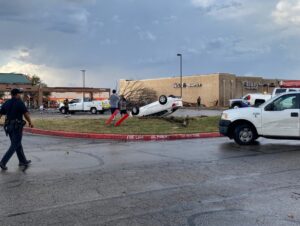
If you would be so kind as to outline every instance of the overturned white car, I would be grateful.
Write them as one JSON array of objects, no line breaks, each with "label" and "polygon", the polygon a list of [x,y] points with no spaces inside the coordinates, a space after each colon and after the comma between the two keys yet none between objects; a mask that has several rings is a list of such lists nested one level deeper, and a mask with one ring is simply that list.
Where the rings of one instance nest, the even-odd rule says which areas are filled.
[{"label": "overturned white car", "polygon": [[142,107],[133,107],[132,111],[132,115],[135,116],[139,117],[148,116],[163,116],[170,115],[181,107],[183,107],[183,103],[181,98],[171,95],[168,97],[164,95],[163,95],[161,96],[160,96],[158,101],[152,103],[144,106]]}]

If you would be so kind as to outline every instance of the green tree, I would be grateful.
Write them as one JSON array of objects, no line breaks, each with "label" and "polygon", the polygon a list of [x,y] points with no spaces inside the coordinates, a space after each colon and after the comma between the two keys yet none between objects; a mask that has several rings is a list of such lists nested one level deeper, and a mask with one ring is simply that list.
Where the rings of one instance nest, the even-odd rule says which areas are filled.
[{"label": "green tree", "polygon": [[[42,81],[40,77],[36,75],[31,75],[33,76],[28,75],[27,78],[31,81],[31,85],[34,86],[47,87],[47,84]],[[35,106],[36,106],[36,104],[38,100],[38,93],[36,92],[26,92],[30,97],[30,99],[32,99],[34,104],[32,105]],[[43,94],[43,98],[47,99],[51,96],[51,92],[44,92]],[[31,101],[29,102],[33,103]]]},{"label": "green tree", "polygon": [[43,84],[41,78],[39,76],[35,75],[31,76],[29,76],[29,78],[31,82],[32,86],[37,86]]},{"label": "green tree", "polygon": [[[47,87],[47,84],[43,82],[39,76],[35,75],[31,76],[28,77],[31,82],[32,86],[36,86]],[[50,95],[51,97],[51,92],[44,92],[43,95],[43,97],[48,98],[49,98]],[[37,95],[38,94],[33,94],[33,96]],[[32,93],[31,94],[32,96]]]}]

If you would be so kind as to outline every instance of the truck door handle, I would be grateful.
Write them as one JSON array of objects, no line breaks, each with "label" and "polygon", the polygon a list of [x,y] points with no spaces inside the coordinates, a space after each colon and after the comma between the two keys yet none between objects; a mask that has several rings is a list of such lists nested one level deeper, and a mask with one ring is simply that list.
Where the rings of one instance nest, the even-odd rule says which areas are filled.
[{"label": "truck door handle", "polygon": [[292,112],[291,115],[291,117],[298,117],[300,115],[296,112]]}]

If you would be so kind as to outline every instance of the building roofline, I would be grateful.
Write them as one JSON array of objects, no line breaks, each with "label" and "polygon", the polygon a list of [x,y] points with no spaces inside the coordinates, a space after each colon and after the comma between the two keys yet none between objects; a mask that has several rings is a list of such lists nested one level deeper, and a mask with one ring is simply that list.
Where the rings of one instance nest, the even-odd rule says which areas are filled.
[{"label": "building roofline", "polygon": [[[220,72],[216,73],[202,74],[189,75],[185,76],[184,74],[183,77],[183,78],[200,77],[200,76],[203,77],[214,76],[227,75],[236,76],[235,74],[225,73],[218,73]],[[162,80],[169,79],[180,78],[180,76],[178,75],[170,77],[163,77],[147,79],[134,80],[126,79],[121,79],[119,80],[129,81],[127,82],[134,81],[145,81]]]}]

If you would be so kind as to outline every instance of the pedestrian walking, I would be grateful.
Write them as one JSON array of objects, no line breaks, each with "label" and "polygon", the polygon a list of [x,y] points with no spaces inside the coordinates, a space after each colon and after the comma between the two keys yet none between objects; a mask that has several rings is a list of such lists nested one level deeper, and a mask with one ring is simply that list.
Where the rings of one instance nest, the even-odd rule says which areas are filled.
[{"label": "pedestrian walking", "polygon": [[197,99],[197,104],[200,109],[201,106],[201,99],[200,95]]},{"label": "pedestrian walking", "polygon": [[65,99],[64,102],[65,114],[68,115],[69,113],[69,100],[67,99]]},{"label": "pedestrian walking", "polygon": [[127,101],[123,95],[120,97],[119,106],[119,107],[121,115],[122,116],[127,114]]},{"label": "pedestrian walking", "polygon": [[109,98],[110,107],[111,111],[111,114],[113,114],[118,108],[120,98],[119,97],[116,92],[116,90],[114,90],[113,89],[112,94]]},{"label": "pedestrian walking", "polygon": [[[22,140],[23,128],[27,120],[29,127],[34,128],[28,111],[25,105],[21,99],[21,93],[24,93],[19,89],[11,89],[11,99],[5,102],[2,106],[0,112],[0,119],[4,115],[6,115],[5,123],[4,124],[4,128],[6,135],[10,137],[11,144],[8,150],[3,157],[0,163],[0,168],[3,170],[7,170],[6,164],[10,159],[16,151],[19,161],[19,166],[28,166],[31,162],[31,160],[27,160],[24,153],[22,145]],[[25,117],[26,121],[23,120],[23,116]]]}]

